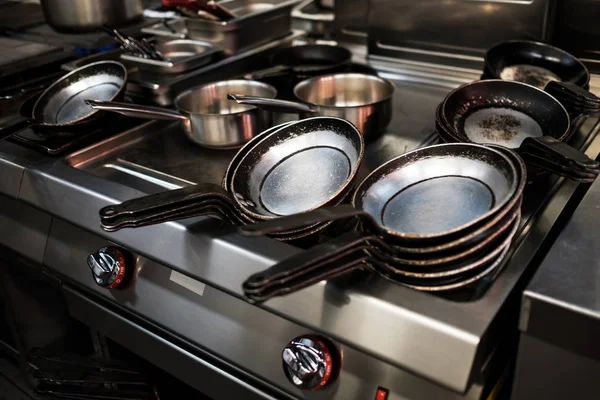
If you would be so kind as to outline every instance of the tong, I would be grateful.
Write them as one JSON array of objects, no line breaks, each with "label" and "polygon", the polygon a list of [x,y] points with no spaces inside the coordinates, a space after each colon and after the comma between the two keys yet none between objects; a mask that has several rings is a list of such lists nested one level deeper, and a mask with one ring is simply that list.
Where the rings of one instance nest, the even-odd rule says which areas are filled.
[{"label": "tong", "polygon": [[164,59],[163,55],[155,49],[153,45],[144,38],[142,40],[138,40],[130,36],[125,37],[118,29],[103,25],[102,28],[115,39],[122,49],[138,57],[163,61]]}]

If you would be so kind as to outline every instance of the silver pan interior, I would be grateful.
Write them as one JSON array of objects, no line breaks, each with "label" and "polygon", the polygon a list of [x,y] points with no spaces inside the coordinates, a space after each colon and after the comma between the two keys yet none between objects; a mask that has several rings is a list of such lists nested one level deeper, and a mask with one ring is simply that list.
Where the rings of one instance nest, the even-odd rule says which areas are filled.
[{"label": "silver pan interior", "polygon": [[393,235],[418,238],[433,237],[459,231],[491,215],[505,205],[516,190],[518,178],[516,170],[510,159],[500,152],[480,145],[464,144],[445,144],[420,149],[403,155],[383,165],[366,178],[357,190],[354,201],[356,207],[361,208],[373,216],[379,225]]},{"label": "silver pan interior", "polygon": [[235,199],[245,211],[258,218],[265,219],[305,212],[324,205],[335,199],[355,176],[364,152],[364,144],[359,131],[350,123],[342,119],[327,117],[318,117],[298,121],[280,129],[261,142],[241,160],[233,176],[232,189]]}]

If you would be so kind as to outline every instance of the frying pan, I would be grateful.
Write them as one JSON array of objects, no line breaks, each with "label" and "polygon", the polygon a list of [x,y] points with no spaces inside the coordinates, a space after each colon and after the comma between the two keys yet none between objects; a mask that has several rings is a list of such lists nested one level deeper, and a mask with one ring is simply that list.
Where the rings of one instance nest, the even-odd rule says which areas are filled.
[{"label": "frying pan", "polygon": [[395,88],[391,82],[376,76],[357,73],[343,73],[318,76],[303,81],[294,86],[294,94],[301,102],[246,96],[231,92],[228,97],[240,104],[251,105],[278,112],[298,112],[302,118],[318,115],[337,117],[347,120],[354,124],[364,136],[366,141],[372,140],[379,136],[390,123],[392,115],[392,100]]},{"label": "frying pan", "polygon": [[227,92],[238,91],[248,95],[275,97],[277,93],[275,88],[262,82],[246,80],[228,80],[206,84],[192,88],[180,94],[175,98],[174,103],[177,110],[126,103],[111,102],[89,101],[90,106],[94,108],[140,118],[153,119],[179,120],[187,137],[193,142],[205,147],[219,149],[229,149],[239,147],[256,135],[272,125],[272,114],[252,106],[238,105],[227,100]]},{"label": "frying pan", "polygon": [[343,47],[337,46],[312,44],[307,45],[288,47],[280,50],[275,53],[272,58],[271,67],[247,74],[244,78],[259,80],[283,75],[292,74],[301,79],[326,73],[335,71],[344,67],[350,64],[352,57],[351,51]]},{"label": "frying pan", "polygon": [[11,136],[27,128],[38,126],[48,128],[74,128],[85,125],[97,117],[98,111],[91,108],[85,103],[85,99],[95,99],[109,101],[119,98],[123,95],[127,79],[127,72],[125,67],[120,63],[113,61],[101,61],[83,66],[61,77],[42,92],[33,106],[31,118],[22,121],[0,130],[0,140]]},{"label": "frying pan", "polygon": [[[364,152],[364,142],[358,130],[348,122],[337,118],[321,117],[289,123],[261,139],[240,159],[231,177],[231,194],[216,185],[203,184],[143,197],[101,209],[100,214],[103,227],[113,230],[119,229],[122,218],[126,218],[129,225],[138,224],[137,219],[153,220],[155,214],[160,213],[160,223],[169,220],[170,213],[177,214],[184,210],[194,210],[198,203],[210,200],[214,201],[211,207],[220,207],[242,221],[251,222],[254,218],[263,219],[277,218],[287,212],[303,212],[322,206],[339,204],[353,188],[353,183]],[[301,229],[314,229],[316,224],[302,224]],[[280,232],[297,232],[296,227]],[[199,213],[194,215],[186,214],[186,218],[203,214]],[[201,203],[201,207],[206,207],[208,203]]]},{"label": "frying pan", "polygon": [[597,174],[598,163],[585,155],[562,142],[567,138],[570,132],[570,121],[569,114],[559,101],[544,91],[519,82],[496,80],[474,82],[461,86],[450,93],[442,103],[438,119],[449,135],[456,137],[461,142],[487,143],[498,144],[524,152],[537,154],[555,162],[576,167],[586,172]]},{"label": "frying pan", "polygon": [[361,182],[355,192],[351,206],[332,208],[324,208],[302,215],[294,215],[263,223],[242,227],[241,231],[247,235],[262,235],[284,230],[301,222],[306,224],[356,216],[360,217],[367,232],[373,233],[395,245],[412,247],[433,245],[454,240],[483,225],[508,204],[521,187],[520,176],[512,160],[500,151],[481,145],[457,143],[425,147],[404,154],[387,162],[375,170]]},{"label": "frying pan", "polygon": [[517,211],[510,227],[502,232],[502,236],[495,243],[489,242],[488,253],[475,259],[470,259],[441,270],[429,270],[407,271],[385,262],[367,251],[352,248],[332,258],[327,250],[332,249],[337,252],[340,245],[350,243],[353,236],[357,237],[358,232],[351,232],[331,242],[316,247],[282,262],[264,271],[252,275],[243,284],[244,293],[252,302],[260,302],[297,291],[323,280],[341,276],[358,269],[368,269],[389,280],[418,290],[439,292],[459,289],[471,284],[495,271],[502,263],[519,226],[521,213]]},{"label": "frying pan", "polygon": [[517,40],[501,43],[489,49],[484,57],[485,65],[484,74],[492,79],[512,80],[530,84],[539,88],[543,89],[550,80],[554,80],[572,83],[584,88],[588,87],[590,76],[588,71],[584,64],[572,55],[558,48],[540,42]]}]

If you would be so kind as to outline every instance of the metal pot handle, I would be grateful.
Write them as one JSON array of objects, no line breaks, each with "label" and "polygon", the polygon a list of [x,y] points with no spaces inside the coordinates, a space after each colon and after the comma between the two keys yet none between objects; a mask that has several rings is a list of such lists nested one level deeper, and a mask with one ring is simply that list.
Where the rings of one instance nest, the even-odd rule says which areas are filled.
[{"label": "metal pot handle", "polygon": [[246,236],[260,236],[284,232],[324,222],[328,222],[353,217],[359,217],[364,224],[370,224],[369,228],[374,229],[377,233],[379,230],[378,226],[371,216],[371,215],[350,205],[340,205],[333,207],[323,207],[307,212],[285,216],[269,220],[265,220],[254,224],[250,224],[239,228],[240,233]]},{"label": "metal pot handle", "polygon": [[318,111],[308,105],[303,103],[277,99],[246,95],[238,94],[227,94],[228,99],[235,101],[240,104],[252,105],[265,110],[274,112],[293,113],[313,113]]},{"label": "metal pot handle", "polygon": [[258,80],[266,78],[279,76],[287,74],[292,68],[286,65],[276,65],[271,67],[255,71],[245,75],[244,78],[252,80]]},{"label": "metal pot handle", "polygon": [[188,121],[187,117],[182,115],[177,111],[164,108],[140,105],[136,104],[117,102],[107,101],[85,100],[88,105],[94,109],[119,113],[130,117],[157,120],[181,120]]}]

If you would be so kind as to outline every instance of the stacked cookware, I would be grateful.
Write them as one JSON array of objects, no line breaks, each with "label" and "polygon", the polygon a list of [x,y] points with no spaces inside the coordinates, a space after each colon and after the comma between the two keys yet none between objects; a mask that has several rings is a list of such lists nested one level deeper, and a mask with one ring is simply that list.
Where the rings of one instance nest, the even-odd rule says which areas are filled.
[{"label": "stacked cookware", "polygon": [[[334,206],[343,202],[354,189],[356,177],[364,152],[364,141],[361,134],[354,125],[342,119],[331,117],[315,117],[272,127],[251,139],[233,158],[226,171],[221,186],[210,184],[200,184],[133,199],[120,204],[107,206],[100,210],[101,226],[105,231],[114,231],[128,227],[139,227],[198,216],[207,216],[221,219],[235,225],[251,224],[258,221],[275,219],[283,215],[306,212],[324,206]],[[280,240],[294,240],[314,235],[325,229],[331,222],[320,222],[277,232],[270,236]]]},{"label": "stacked cookware", "polygon": [[521,199],[526,180],[526,169],[522,160],[514,151],[498,146],[485,146],[474,144],[444,144],[423,148],[404,154],[379,167],[360,183],[354,193],[351,205],[323,208],[239,228],[243,234],[253,236],[276,233],[300,226],[353,217],[361,221],[359,228],[283,261],[266,270],[250,276],[243,284],[244,292],[250,300],[258,302],[299,290],[323,280],[343,275],[358,269],[370,270],[387,279],[421,291],[439,292],[452,291],[475,285],[481,280],[494,274],[501,268],[519,227]]}]

